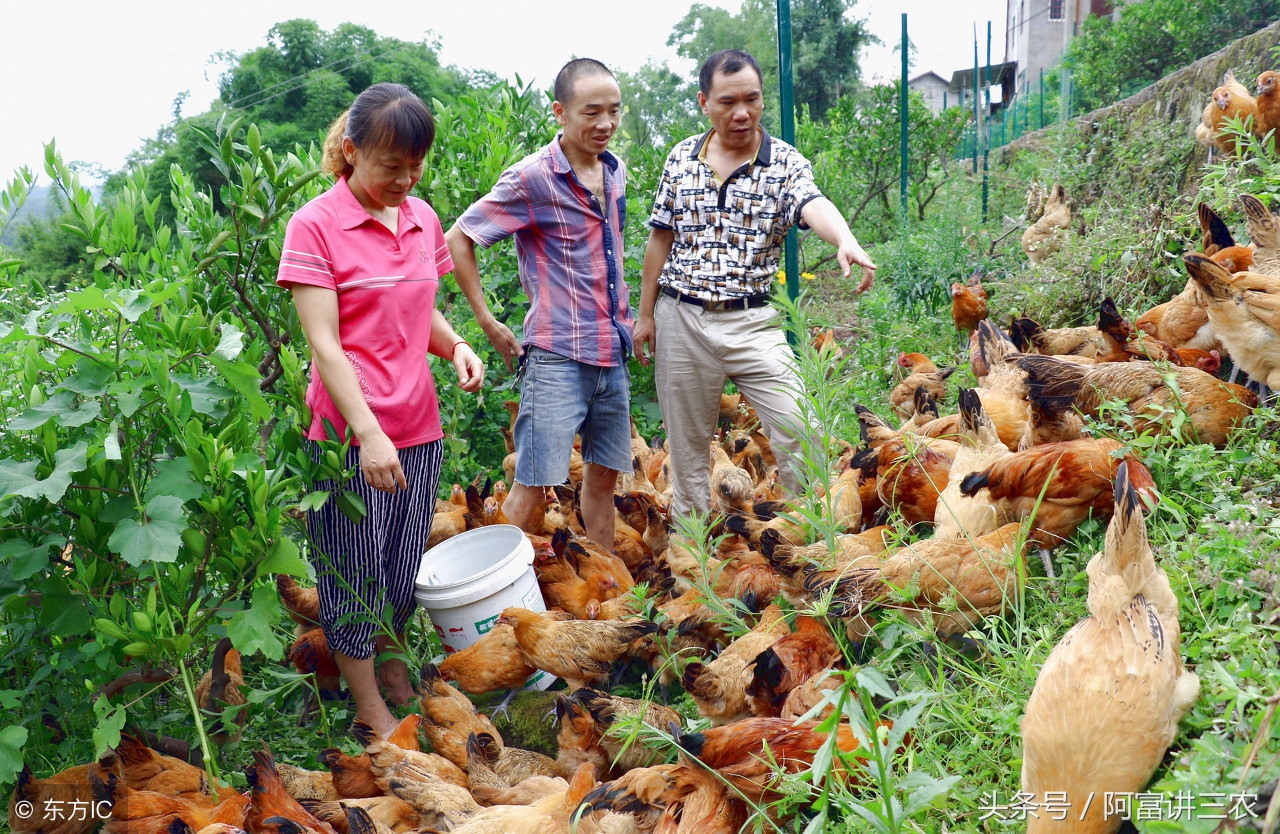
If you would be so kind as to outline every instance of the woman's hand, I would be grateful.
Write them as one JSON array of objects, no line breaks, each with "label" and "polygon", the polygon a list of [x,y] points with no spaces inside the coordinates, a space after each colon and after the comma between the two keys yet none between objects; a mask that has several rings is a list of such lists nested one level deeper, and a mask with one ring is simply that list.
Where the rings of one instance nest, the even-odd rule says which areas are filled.
[{"label": "woman's hand", "polygon": [[367,483],[375,489],[390,493],[407,488],[407,481],[399,459],[397,450],[384,432],[379,431],[367,437],[361,437],[359,447],[360,467]]},{"label": "woman's hand", "polygon": [[478,392],[484,381],[485,368],[482,361],[466,342],[460,342],[455,345],[452,359],[455,370],[458,376],[459,386],[462,390],[472,393]]}]

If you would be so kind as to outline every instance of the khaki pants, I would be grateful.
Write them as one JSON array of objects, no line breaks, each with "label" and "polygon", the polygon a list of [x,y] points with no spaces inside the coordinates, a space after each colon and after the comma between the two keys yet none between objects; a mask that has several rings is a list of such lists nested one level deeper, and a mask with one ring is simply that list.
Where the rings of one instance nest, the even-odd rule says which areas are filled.
[{"label": "khaki pants", "polygon": [[770,306],[738,311],[709,311],[661,294],[655,306],[656,347],[655,382],[667,432],[669,459],[673,482],[672,517],[683,516],[695,509],[706,513],[710,506],[710,448],[719,412],[719,400],[726,378],[732,380],[755,410],[777,458],[783,485],[791,495],[799,494],[798,461],[793,462],[801,447],[795,433],[802,420],[797,400],[803,393],[794,368],[794,357],[779,324],[780,311]]}]

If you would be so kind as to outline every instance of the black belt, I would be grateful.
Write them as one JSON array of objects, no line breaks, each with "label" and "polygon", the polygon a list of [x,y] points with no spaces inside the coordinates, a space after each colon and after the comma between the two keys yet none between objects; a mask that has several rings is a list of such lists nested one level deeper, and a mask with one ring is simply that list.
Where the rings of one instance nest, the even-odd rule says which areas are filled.
[{"label": "black belt", "polygon": [[709,311],[735,311],[763,307],[769,303],[770,295],[765,293],[717,301],[707,300],[681,293],[670,286],[662,286],[661,290],[663,294],[671,297],[681,302],[697,306]]}]

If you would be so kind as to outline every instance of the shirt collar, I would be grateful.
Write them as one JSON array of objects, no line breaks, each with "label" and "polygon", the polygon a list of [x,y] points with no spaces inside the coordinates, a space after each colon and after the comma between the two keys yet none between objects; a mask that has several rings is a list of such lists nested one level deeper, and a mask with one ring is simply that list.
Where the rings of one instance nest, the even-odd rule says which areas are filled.
[{"label": "shirt collar", "polygon": [[[350,188],[347,176],[342,176],[333,187],[336,209],[341,226],[345,230],[355,229],[364,223],[375,220],[360,203]],[[408,227],[422,227],[410,200],[406,199],[400,207],[400,217],[409,223],[407,227],[402,222],[397,236]]]},{"label": "shirt collar", "polygon": [[[561,144],[562,133],[558,133],[552,141],[549,147],[552,161],[552,170],[558,174],[568,174],[572,172],[572,167],[563,150]],[[616,171],[619,164],[618,158],[611,152],[606,150],[600,157],[601,161],[612,171]]]},{"label": "shirt collar", "polygon": [[[770,136],[762,125],[759,129],[762,135],[755,163],[767,167],[771,162],[771,149],[772,141]],[[711,136],[715,132],[714,127],[698,139],[693,148],[689,158],[691,161],[700,159],[704,149]]]}]

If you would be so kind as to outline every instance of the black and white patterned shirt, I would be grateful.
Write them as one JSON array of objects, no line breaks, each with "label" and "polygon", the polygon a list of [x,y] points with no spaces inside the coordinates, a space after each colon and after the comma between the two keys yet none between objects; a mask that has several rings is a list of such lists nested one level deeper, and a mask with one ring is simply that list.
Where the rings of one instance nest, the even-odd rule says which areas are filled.
[{"label": "black and white patterned shirt", "polygon": [[804,205],[822,195],[814,182],[810,163],[795,147],[769,136],[763,129],[758,155],[721,182],[705,159],[705,147],[712,133],[691,137],[677,144],[667,157],[649,223],[652,227],[674,231],[674,242],[658,283],[685,294],[713,302],[769,292],[779,268],[781,245],[791,226],[802,223],[800,215]]}]

